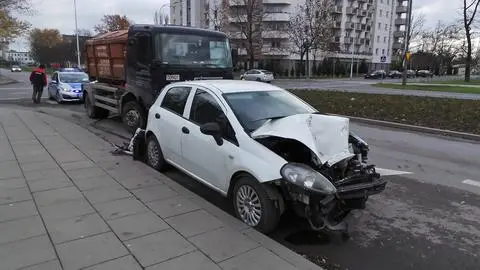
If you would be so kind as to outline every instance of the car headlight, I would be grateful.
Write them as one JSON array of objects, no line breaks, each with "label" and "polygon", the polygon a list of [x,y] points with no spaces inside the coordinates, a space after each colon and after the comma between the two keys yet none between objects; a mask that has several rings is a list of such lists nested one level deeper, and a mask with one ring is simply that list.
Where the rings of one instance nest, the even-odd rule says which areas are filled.
[{"label": "car headlight", "polygon": [[68,88],[66,87],[62,87],[60,88],[62,92],[70,92],[72,91]]},{"label": "car headlight", "polygon": [[280,173],[285,180],[292,184],[317,192],[327,195],[336,193],[336,189],[334,185],[325,177],[321,174],[309,166],[304,164],[298,163],[287,163],[281,168]]}]

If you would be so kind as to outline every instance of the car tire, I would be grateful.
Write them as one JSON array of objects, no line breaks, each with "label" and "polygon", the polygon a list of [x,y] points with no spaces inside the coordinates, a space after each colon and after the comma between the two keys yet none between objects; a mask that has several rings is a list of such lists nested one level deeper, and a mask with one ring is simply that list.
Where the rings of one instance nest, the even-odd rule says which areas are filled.
[{"label": "car tire", "polygon": [[[275,206],[275,202],[271,200],[266,191],[257,180],[251,176],[246,174],[243,174],[237,177],[231,198],[235,214],[241,221],[263,233],[267,234],[275,230],[280,220],[280,210]],[[249,203],[255,204],[255,200],[259,202],[256,207],[260,207],[260,218],[252,219],[252,215],[247,213],[242,207],[245,203]],[[258,211],[253,210],[258,216]],[[253,205],[249,206],[253,208]]]},{"label": "car tire", "polygon": [[145,157],[147,164],[158,171],[163,172],[164,172],[168,169],[168,165],[165,160],[159,143],[155,136],[156,135],[151,134],[147,136],[146,145],[146,157]]},{"label": "car tire", "polygon": [[256,81],[260,82],[263,81],[259,78],[257,78]]},{"label": "car tire", "polygon": [[60,93],[59,93],[58,89],[56,93],[55,99],[58,104],[62,104],[63,103],[61,99],[62,98],[59,98]]},{"label": "car tire", "polygon": [[109,111],[103,108],[95,107],[91,102],[87,94],[84,96],[85,102],[84,107],[85,105],[87,115],[89,118],[96,119],[101,118],[99,119],[106,118],[109,116]]},{"label": "car tire", "polygon": [[[145,129],[147,121],[147,116],[146,114],[137,101],[129,101],[124,104],[122,110],[122,121],[124,124],[127,130],[128,131],[133,134],[137,129],[138,128]],[[132,117],[138,118],[136,119],[132,119]]]}]

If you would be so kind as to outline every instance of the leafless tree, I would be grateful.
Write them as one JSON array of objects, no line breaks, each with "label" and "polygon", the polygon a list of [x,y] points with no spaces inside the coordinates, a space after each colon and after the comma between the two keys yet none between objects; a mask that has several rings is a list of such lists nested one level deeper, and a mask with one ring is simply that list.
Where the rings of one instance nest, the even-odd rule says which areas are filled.
[{"label": "leafless tree", "polygon": [[246,49],[247,56],[250,67],[253,67],[255,60],[260,58],[263,55],[262,50],[263,46],[262,31],[266,30],[264,23],[265,19],[268,14],[265,12],[264,7],[263,0],[230,0],[225,5],[227,11],[229,22],[230,37],[233,43],[236,43],[240,47]]},{"label": "leafless tree", "polygon": [[215,0],[208,3],[205,9],[206,16],[211,24],[215,30],[224,32],[229,35],[230,16],[228,0]]},{"label": "leafless tree", "polygon": [[410,49],[412,43],[418,44],[424,30],[424,25],[426,20],[425,18],[425,14],[421,13],[412,12],[412,16],[411,17],[412,23],[410,28],[409,37],[409,45]]},{"label": "leafless tree", "polygon": [[169,20],[169,16],[168,15],[164,15],[161,11],[155,11],[154,18],[154,24],[159,25],[164,24],[168,24]]},{"label": "leafless tree", "polygon": [[465,66],[465,81],[468,82],[470,81],[470,74],[472,58],[472,24],[475,18],[479,4],[480,4],[480,0],[463,0],[463,24],[465,36],[467,43],[466,45],[467,47]]},{"label": "leafless tree", "polygon": [[31,25],[28,22],[20,20],[15,16],[13,14],[33,15],[35,12],[31,7],[30,0],[0,0],[0,45],[7,44],[14,39],[27,33]]},{"label": "leafless tree", "polygon": [[454,24],[446,24],[439,20],[437,24],[434,29],[423,31],[421,35],[421,51],[428,52],[434,54],[439,62],[440,69],[440,73],[443,73],[445,66],[450,64],[455,57],[457,57],[461,50],[461,46],[460,42],[462,39],[461,26]]},{"label": "leafless tree", "polygon": [[327,0],[306,0],[305,4],[301,4],[297,6],[296,12],[291,15],[288,30],[287,32],[292,43],[292,53],[297,53],[300,57],[300,62],[302,63],[305,56],[307,57],[307,63],[310,52],[314,52],[315,56],[317,51],[329,52],[333,39],[333,34],[334,18],[332,14],[333,5],[333,1]]}]

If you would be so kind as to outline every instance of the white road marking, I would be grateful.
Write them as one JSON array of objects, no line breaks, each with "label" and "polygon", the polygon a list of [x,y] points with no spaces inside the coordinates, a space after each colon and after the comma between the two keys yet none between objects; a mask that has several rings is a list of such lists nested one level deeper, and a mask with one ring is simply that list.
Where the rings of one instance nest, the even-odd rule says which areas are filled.
[{"label": "white road marking", "polygon": [[378,168],[375,168],[376,172],[378,172],[380,175],[385,176],[397,175],[412,174],[412,172],[404,171],[393,170],[381,168],[376,167]]},{"label": "white road marking", "polygon": [[31,89],[27,87],[19,88],[2,88],[0,85],[0,90],[20,90]]},{"label": "white road marking", "polygon": [[480,181],[470,180],[472,179],[467,179],[463,181],[462,182],[462,183],[475,186],[480,187]]}]

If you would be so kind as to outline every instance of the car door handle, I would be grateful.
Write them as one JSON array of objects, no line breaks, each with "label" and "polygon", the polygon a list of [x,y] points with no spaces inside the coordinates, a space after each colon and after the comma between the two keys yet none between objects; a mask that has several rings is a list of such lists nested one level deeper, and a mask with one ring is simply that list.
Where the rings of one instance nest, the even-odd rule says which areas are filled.
[{"label": "car door handle", "polygon": [[158,113],[156,113],[155,116],[156,119],[160,119],[160,114]]},{"label": "car door handle", "polygon": [[185,127],[182,127],[182,132],[186,134],[189,134],[189,129]]}]

